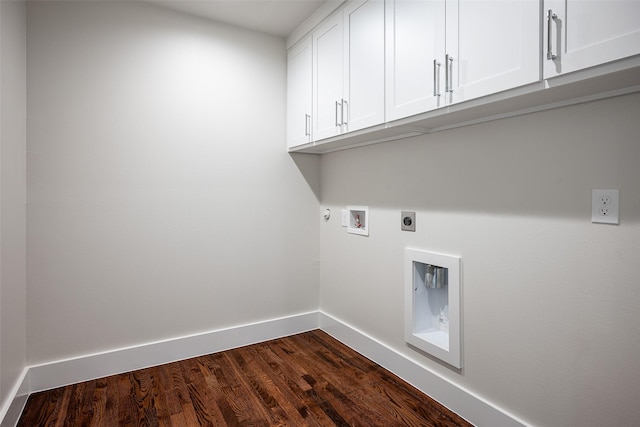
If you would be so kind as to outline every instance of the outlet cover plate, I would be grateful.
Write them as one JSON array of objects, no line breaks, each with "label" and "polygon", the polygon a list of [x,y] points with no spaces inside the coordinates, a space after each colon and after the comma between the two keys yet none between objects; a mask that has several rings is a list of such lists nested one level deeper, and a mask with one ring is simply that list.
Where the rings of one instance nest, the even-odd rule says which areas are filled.
[{"label": "outlet cover plate", "polygon": [[401,214],[401,230],[404,231],[410,231],[415,232],[415,212],[406,211],[402,211]]},{"label": "outlet cover plate", "polygon": [[619,224],[619,189],[592,189],[592,223]]}]

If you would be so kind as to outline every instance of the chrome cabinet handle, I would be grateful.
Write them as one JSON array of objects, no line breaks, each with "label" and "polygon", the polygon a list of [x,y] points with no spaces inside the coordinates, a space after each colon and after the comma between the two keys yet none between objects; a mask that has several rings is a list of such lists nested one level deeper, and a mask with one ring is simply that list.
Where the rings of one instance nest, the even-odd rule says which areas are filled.
[{"label": "chrome cabinet handle", "polygon": [[311,117],[309,114],[305,114],[305,136],[310,136],[310,121]]},{"label": "chrome cabinet handle", "polygon": [[341,104],[337,101],[335,103],[335,126],[337,127],[341,125],[342,124],[338,122],[338,108]]},{"label": "chrome cabinet handle", "polygon": [[[348,124],[348,122],[349,121],[345,120],[345,105],[347,108],[347,113],[348,113],[348,102],[344,99],[342,99],[341,102],[341,124],[344,125]],[[348,114],[347,114],[347,118],[348,118]]]},{"label": "chrome cabinet handle", "polygon": [[440,96],[440,65],[441,65],[435,58],[433,61],[433,96]]},{"label": "chrome cabinet handle", "polygon": [[547,16],[547,51],[546,55],[548,60],[554,60],[557,56],[553,54],[552,49],[552,39],[551,35],[552,31],[552,21],[557,20],[557,15],[549,8]]},{"label": "chrome cabinet handle", "polygon": [[445,91],[448,92],[453,92],[453,86],[452,82],[453,74],[453,58],[448,54],[446,54],[445,61],[445,78],[446,84]]}]

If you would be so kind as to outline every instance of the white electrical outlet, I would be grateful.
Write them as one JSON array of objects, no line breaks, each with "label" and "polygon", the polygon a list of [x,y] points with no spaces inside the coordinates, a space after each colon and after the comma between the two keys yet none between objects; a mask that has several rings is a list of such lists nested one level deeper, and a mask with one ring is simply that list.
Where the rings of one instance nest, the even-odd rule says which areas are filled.
[{"label": "white electrical outlet", "polygon": [[592,222],[595,223],[619,224],[619,190],[615,189],[592,189]]}]

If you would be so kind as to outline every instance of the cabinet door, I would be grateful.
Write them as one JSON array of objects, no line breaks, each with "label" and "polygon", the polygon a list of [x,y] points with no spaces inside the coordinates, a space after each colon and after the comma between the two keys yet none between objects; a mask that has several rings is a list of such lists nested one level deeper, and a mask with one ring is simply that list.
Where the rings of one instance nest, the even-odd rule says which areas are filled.
[{"label": "cabinet door", "polygon": [[410,116],[440,107],[444,100],[441,95],[444,90],[443,72],[442,65],[445,55],[445,0],[426,1],[404,0],[386,0],[386,119],[389,121]]},{"label": "cabinet door", "polygon": [[347,5],[344,11],[345,27],[345,88],[344,96],[345,104],[343,132],[353,131],[383,123],[385,118],[384,113],[384,1],[380,0],[355,1]]},{"label": "cabinet door", "polygon": [[545,17],[544,34],[545,48],[544,77],[547,78],[624,58],[640,53],[640,1],[636,0],[546,0],[544,4]]},{"label": "cabinet door", "polygon": [[343,115],[342,108],[342,103],[344,88],[344,23],[342,14],[338,14],[322,24],[313,34],[314,69],[313,84],[313,134],[316,141],[339,134],[342,129],[341,123]]},{"label": "cabinet door", "polygon": [[312,41],[310,36],[288,51],[287,74],[287,139],[289,148],[312,142],[312,115],[312,55]]},{"label": "cabinet door", "polygon": [[447,94],[449,103],[467,100],[491,94],[535,82],[540,81],[540,15],[539,2],[535,0],[447,0],[446,49],[450,59],[448,63],[453,92]]}]

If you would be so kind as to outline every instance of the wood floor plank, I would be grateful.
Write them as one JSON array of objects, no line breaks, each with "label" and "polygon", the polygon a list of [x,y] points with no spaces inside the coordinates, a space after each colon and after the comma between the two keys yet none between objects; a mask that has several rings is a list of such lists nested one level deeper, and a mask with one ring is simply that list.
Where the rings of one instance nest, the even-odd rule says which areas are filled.
[{"label": "wood floor plank", "polygon": [[92,407],[93,415],[91,425],[98,425],[101,423],[105,423],[109,422],[107,412],[107,391],[106,389],[107,383],[105,379],[102,379],[96,382],[96,386],[93,395],[93,403]]},{"label": "wood floor plank", "polygon": [[215,426],[224,424],[224,419],[216,404],[216,397],[215,388],[210,387],[206,381],[206,377],[202,374],[202,361],[198,358],[187,361],[183,364],[183,372],[186,379],[189,397],[198,421],[198,425],[205,426]]},{"label": "wood floor plank", "polygon": [[171,415],[182,412],[182,406],[190,402],[189,394],[185,383],[183,380],[182,368],[180,363],[175,362],[163,366],[166,369],[162,369],[163,375],[165,379],[164,383],[168,388],[166,392]]},{"label": "wood floor plank", "polygon": [[231,350],[63,387],[31,395],[18,423],[18,427],[91,426],[244,427],[307,426],[392,427],[399,426],[434,427],[467,427],[471,425],[396,376],[319,330],[318,330]]}]

